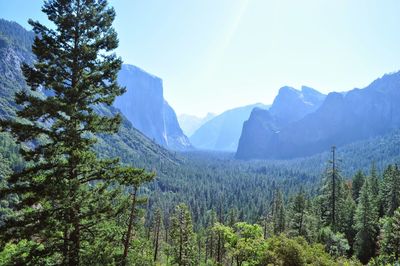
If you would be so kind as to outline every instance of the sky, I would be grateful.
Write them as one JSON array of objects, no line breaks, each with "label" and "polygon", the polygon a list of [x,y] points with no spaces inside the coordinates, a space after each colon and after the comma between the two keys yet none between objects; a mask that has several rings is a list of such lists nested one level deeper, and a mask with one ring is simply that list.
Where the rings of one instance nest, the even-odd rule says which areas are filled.
[{"label": "sky", "polygon": [[[306,85],[326,93],[333,91],[343,91],[367,86],[370,82],[386,73],[400,70],[400,1],[392,0],[260,0],[108,0],[118,13],[114,25],[119,35],[120,44],[117,53],[125,63],[133,64],[163,79],[165,98],[179,115],[183,113],[204,116],[208,112],[219,113],[232,108],[260,102],[271,104],[280,87],[287,86],[299,87]],[[42,0],[0,0],[0,17],[17,22],[29,29],[27,18],[45,21],[46,17],[40,11]]]}]

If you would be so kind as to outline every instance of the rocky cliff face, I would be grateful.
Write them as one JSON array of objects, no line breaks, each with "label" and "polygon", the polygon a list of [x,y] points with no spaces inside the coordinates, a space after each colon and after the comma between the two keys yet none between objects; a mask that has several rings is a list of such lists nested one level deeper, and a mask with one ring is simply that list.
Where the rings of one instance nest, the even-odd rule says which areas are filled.
[{"label": "rocky cliff face", "polygon": [[263,158],[266,151],[272,148],[270,145],[271,140],[278,131],[279,127],[275,118],[271,114],[269,110],[265,110],[258,108],[254,108],[252,111],[248,120],[244,122],[242,132],[239,141],[236,157],[243,159],[256,158]]},{"label": "rocky cliff face", "polygon": [[309,87],[303,86],[301,90],[297,90],[291,87],[285,87],[281,88],[272,105],[270,109],[269,108],[271,114],[281,125],[285,125],[292,122],[296,121],[302,118],[306,115],[316,110],[323,102],[326,96],[315,90]]},{"label": "rocky cliff face", "polygon": [[[383,134],[400,127],[400,76],[400,72],[382,76],[364,89],[355,89],[345,93],[330,93],[326,98],[321,106],[300,119],[283,124],[278,122],[278,129],[273,133],[262,133],[260,129],[243,128],[242,136],[236,156],[240,158],[272,158],[276,159],[301,157],[310,155],[327,150],[333,145],[339,146]],[[262,148],[254,145],[250,139],[256,137],[266,144]]]},{"label": "rocky cliff face", "polygon": [[134,126],[148,137],[163,146],[175,150],[185,150],[191,148],[190,142],[181,130],[174,111],[164,99],[163,94],[163,87],[161,79],[146,72],[137,67],[130,65],[123,65],[118,77],[118,81],[120,85],[126,87],[126,93],[116,99],[114,106],[118,108],[128,119]]}]

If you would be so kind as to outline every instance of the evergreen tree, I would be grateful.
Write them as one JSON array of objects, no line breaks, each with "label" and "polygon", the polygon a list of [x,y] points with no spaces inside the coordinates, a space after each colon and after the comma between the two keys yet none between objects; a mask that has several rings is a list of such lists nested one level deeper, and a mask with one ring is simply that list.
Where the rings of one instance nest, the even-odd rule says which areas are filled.
[{"label": "evergreen tree", "polygon": [[380,242],[381,249],[381,253],[388,255],[394,255],[396,261],[400,260],[400,207],[395,212],[393,217],[386,217],[383,222],[383,226],[381,234],[382,234],[382,238]]},{"label": "evergreen tree", "polygon": [[357,171],[352,180],[352,194],[354,201],[358,202],[358,200],[360,192],[365,180],[365,175],[361,172],[363,171]]},{"label": "evergreen tree", "polygon": [[357,256],[361,262],[366,263],[375,255],[376,249],[376,244],[378,232],[378,212],[375,199],[373,197],[372,191],[370,183],[371,182],[368,178],[364,183],[360,192],[360,196],[355,215],[355,225],[354,227],[357,232],[355,242],[355,247],[354,249]]},{"label": "evergreen tree", "polygon": [[371,189],[375,197],[378,199],[379,197],[380,182],[378,174],[376,168],[375,164],[373,163],[371,167],[370,175],[371,185]]},{"label": "evergreen tree", "polygon": [[282,194],[280,190],[276,190],[273,203],[273,212],[272,216],[273,222],[274,233],[277,234],[284,232],[286,223],[285,211],[283,199]]},{"label": "evergreen tree", "polygon": [[[116,96],[121,95],[125,90],[118,86],[116,78],[122,62],[112,51],[118,46],[117,34],[111,26],[115,16],[114,10],[108,6],[107,0],[50,0],[45,2],[42,10],[55,27],[49,28],[39,22],[29,21],[36,35],[32,49],[37,61],[33,66],[23,65],[22,69],[29,89],[16,93],[16,103],[22,108],[17,112],[18,118],[14,120],[1,121],[2,129],[11,132],[18,142],[27,144],[22,146],[21,152],[28,165],[14,174],[7,180],[7,186],[1,189],[0,195],[3,199],[16,194],[19,199],[12,214],[8,215],[0,230],[3,244],[10,241],[30,241],[25,254],[23,264],[45,264],[80,265],[93,255],[88,252],[91,246],[98,246],[95,241],[104,233],[106,224],[123,211],[124,204],[117,204],[116,200],[120,194],[119,184],[125,174],[120,168],[118,160],[98,159],[92,148],[96,140],[95,134],[117,132],[121,120],[120,116],[101,116],[95,111],[112,104]],[[41,94],[42,88],[47,96]]]},{"label": "evergreen tree", "polygon": [[234,225],[237,221],[237,210],[233,208],[231,208],[230,210],[229,208],[228,217],[228,222],[227,220],[228,226],[233,227]]},{"label": "evergreen tree", "polygon": [[352,249],[354,242],[356,232],[354,228],[354,219],[357,205],[353,198],[352,194],[352,190],[348,189],[345,189],[345,193],[346,195],[342,206],[340,210],[340,217],[341,217],[338,224],[338,231],[344,234],[348,242],[349,246],[349,255],[353,255],[353,249]]},{"label": "evergreen tree", "polygon": [[321,210],[321,218],[326,226],[331,226],[333,231],[337,231],[338,229],[339,220],[341,219],[340,214],[340,210],[342,209],[344,198],[344,192],[343,181],[338,168],[336,158],[336,148],[332,146],[332,159],[329,163],[332,165],[327,169],[326,173],[321,190],[320,196]]},{"label": "evergreen tree", "polygon": [[162,214],[162,210],[159,208],[157,208],[154,213],[154,219],[152,228],[153,232],[153,240],[154,258],[154,262],[158,260],[158,258],[160,251],[160,246],[163,223],[162,220],[163,215]]},{"label": "evergreen tree", "polygon": [[206,245],[205,260],[206,264],[209,258],[212,259],[216,253],[215,248],[217,244],[216,243],[216,237],[214,236],[213,227],[214,225],[217,221],[216,216],[216,212],[213,210],[211,210],[209,216],[208,226],[206,234]]},{"label": "evergreen tree", "polygon": [[10,162],[4,158],[2,154],[0,154],[0,184],[2,181],[3,183],[5,179],[11,175],[12,171],[10,166]]},{"label": "evergreen tree", "polygon": [[291,208],[290,215],[290,220],[289,225],[291,234],[295,236],[306,236],[306,228],[307,204],[305,195],[303,189],[301,188],[300,192],[298,192],[294,198]]},{"label": "evergreen tree", "polygon": [[[6,186],[6,180],[12,173],[12,171],[10,167],[10,163],[7,160],[6,161],[0,153],[0,189],[4,189]],[[3,220],[9,215],[12,210],[11,208],[13,203],[11,203],[17,199],[13,197],[1,200],[3,199],[0,199],[0,228],[4,225],[4,221]],[[0,240],[0,247],[2,246],[1,239]]]},{"label": "evergreen tree", "polygon": [[400,171],[397,165],[389,165],[384,172],[383,177],[381,193],[381,198],[384,211],[386,215],[393,216],[394,212],[400,205]]},{"label": "evergreen tree", "polygon": [[146,182],[150,181],[154,178],[154,174],[147,173],[142,169],[136,169],[129,167],[127,168],[122,168],[118,169],[120,172],[120,178],[122,179],[119,181],[127,186],[131,185],[130,190],[131,188],[131,193],[130,197],[131,199],[130,208],[127,226],[127,229],[124,240],[124,248],[122,260],[122,265],[126,265],[128,260],[128,254],[131,243],[131,236],[133,232],[134,223],[137,215],[137,205],[146,201],[146,198],[138,198],[138,191],[141,185]]},{"label": "evergreen tree", "polygon": [[195,260],[195,237],[193,232],[193,228],[192,224],[191,217],[188,207],[184,204],[179,204],[175,209],[173,214],[171,218],[171,226],[170,233],[171,243],[173,251],[173,262],[180,266],[196,265]]}]

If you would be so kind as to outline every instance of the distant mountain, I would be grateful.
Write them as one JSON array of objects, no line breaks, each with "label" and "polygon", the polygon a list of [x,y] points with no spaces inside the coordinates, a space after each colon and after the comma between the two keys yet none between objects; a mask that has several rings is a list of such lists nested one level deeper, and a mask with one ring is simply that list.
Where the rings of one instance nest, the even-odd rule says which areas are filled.
[{"label": "distant mountain", "polygon": [[199,128],[205,123],[215,117],[215,114],[209,113],[206,116],[201,118],[193,115],[183,114],[179,115],[178,118],[179,123],[184,133],[189,137]]},{"label": "distant mountain", "polygon": [[[31,47],[34,36],[33,32],[27,31],[23,27],[16,23],[0,19],[0,119],[4,119],[10,117],[15,117],[15,112],[17,107],[14,101],[14,93],[27,87],[20,68],[22,62],[30,64],[34,62],[35,58],[31,51]],[[148,169],[154,169],[162,164],[169,163],[175,164],[178,161],[176,157],[162,147],[154,143],[147,137],[133,127],[131,123],[123,116],[123,121],[118,133],[111,135],[100,135],[96,148],[100,156],[107,157],[107,156],[120,157],[124,163],[128,163],[133,164],[138,167],[144,167]],[[115,114],[119,112],[115,107],[97,106],[96,110],[105,115]],[[5,144],[2,140],[10,138],[5,134],[0,134],[0,143]]]},{"label": "distant mountain", "polygon": [[286,86],[281,88],[272,105],[269,111],[276,120],[280,125],[285,125],[292,122],[296,121],[302,118],[306,115],[315,111],[323,102],[326,96],[316,90],[306,86],[302,86],[301,90],[297,90],[291,87]]},{"label": "distant mountain", "polygon": [[[245,123],[240,144],[235,157],[244,159],[253,158],[272,158],[277,159],[301,157],[318,153],[329,149],[331,145],[341,146],[346,144],[384,134],[400,127],[400,72],[385,75],[381,78],[376,80],[364,89],[355,89],[345,93],[334,92],[329,94],[321,106],[301,119],[280,127],[274,131],[263,127],[264,133],[258,132],[252,132],[249,121]],[[258,140],[265,145],[254,146],[249,140],[253,136],[257,136]]]},{"label": "distant mountain", "polygon": [[243,123],[249,116],[252,110],[256,107],[266,109],[269,107],[259,103],[257,104],[250,105],[229,110],[215,117],[200,127],[190,138],[191,142],[197,149],[223,151],[236,151]]},{"label": "distant mountain", "polygon": [[191,144],[183,132],[179,125],[176,115],[174,111],[165,100],[163,96],[163,87],[161,79],[146,72],[136,66],[124,64],[121,69],[118,76],[118,81],[120,85],[126,87],[126,93],[116,99],[114,106],[118,108],[136,128],[148,137],[164,147],[174,150],[186,150],[191,148]]},{"label": "distant mountain", "polygon": [[[244,122],[236,156],[239,158],[264,158],[265,151],[271,148],[270,144],[276,133],[289,124],[296,121],[313,112],[321,106],[326,96],[312,88],[304,86],[299,90],[287,86],[280,89],[271,107],[267,110],[263,110],[256,108],[253,110],[248,120]],[[279,149],[279,147],[275,147],[274,148]]]}]

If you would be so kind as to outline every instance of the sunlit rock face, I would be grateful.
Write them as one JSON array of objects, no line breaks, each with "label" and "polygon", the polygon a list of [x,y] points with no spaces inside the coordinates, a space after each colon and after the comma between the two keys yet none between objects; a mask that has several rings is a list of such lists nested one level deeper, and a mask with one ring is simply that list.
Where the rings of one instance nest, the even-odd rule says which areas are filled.
[{"label": "sunlit rock face", "polygon": [[123,65],[118,76],[118,83],[126,88],[126,92],[117,98],[114,104],[128,119],[134,126],[148,137],[157,143],[172,150],[186,150],[191,148],[190,142],[180,128],[175,112],[164,99],[163,94],[163,85],[161,79],[144,71],[136,66],[130,65]]}]

